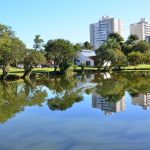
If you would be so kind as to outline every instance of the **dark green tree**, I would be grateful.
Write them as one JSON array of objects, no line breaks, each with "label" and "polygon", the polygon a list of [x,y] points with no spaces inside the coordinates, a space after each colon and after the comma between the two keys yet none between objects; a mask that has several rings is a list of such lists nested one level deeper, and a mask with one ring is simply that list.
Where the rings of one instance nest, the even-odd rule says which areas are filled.
[{"label": "dark green tree", "polygon": [[24,55],[25,45],[19,38],[15,37],[14,33],[11,29],[10,27],[0,24],[0,60],[2,67],[3,65],[2,72],[3,70],[2,79],[4,79],[4,81],[7,77],[9,70],[10,65],[15,62],[16,64],[19,61],[21,61]]},{"label": "dark green tree", "polygon": [[108,38],[115,39],[121,46],[123,44],[124,40],[124,39],[120,34],[116,33],[113,33],[109,34]]},{"label": "dark green tree", "polygon": [[87,41],[85,43],[84,41],[82,48],[85,49],[93,50],[94,49],[92,45]]},{"label": "dark green tree", "polygon": [[69,68],[72,63],[74,62],[74,58],[76,53],[76,50],[74,48],[73,43],[72,45],[69,41],[62,39],[58,39],[54,40],[49,40],[45,46],[45,48],[46,56],[48,60],[52,60],[54,63],[54,70],[56,73],[57,68],[61,66],[61,68],[64,72],[67,68]]},{"label": "dark green tree", "polygon": [[131,45],[137,44],[136,43],[138,39],[139,39],[137,35],[135,35],[131,34],[128,38],[126,42],[125,42],[128,46]]},{"label": "dark green tree", "polygon": [[39,64],[42,64],[46,62],[46,59],[44,55],[42,55],[44,54],[38,51],[36,51],[29,49],[30,50],[26,50],[26,54],[24,58],[23,65],[24,63],[24,75],[21,77],[24,78],[29,79],[30,77],[30,73],[31,75],[32,70],[34,67],[35,66]]},{"label": "dark green tree", "polygon": [[138,51],[142,53],[148,53],[149,52],[150,54],[150,44],[148,42],[144,41],[142,41],[138,42],[138,43],[134,45],[133,50],[134,51]]},{"label": "dark green tree", "polygon": [[130,53],[134,51],[133,48],[136,44],[139,38],[138,39],[137,35],[135,35],[131,34],[121,47],[122,50],[126,56]]},{"label": "dark green tree", "polygon": [[121,51],[121,48],[118,42],[114,39],[109,39],[101,45],[101,47],[96,50],[96,54],[97,54],[96,60],[98,68],[103,68],[103,66],[105,70],[107,67],[111,67],[106,64],[109,63],[113,64],[117,61],[117,57],[118,51]]},{"label": "dark green tree", "polygon": [[135,65],[135,66],[143,62],[144,58],[143,60],[144,55],[138,51],[136,52],[134,51],[128,54],[128,60],[131,65]]},{"label": "dark green tree", "polygon": [[32,107],[33,106],[42,106],[43,102],[44,102],[47,95],[46,91],[43,91],[41,86],[36,87],[38,86],[36,85],[31,87],[29,84],[22,82],[2,82],[4,83],[0,83],[0,124],[5,122],[9,119],[13,117],[18,113],[22,112],[26,106]]}]

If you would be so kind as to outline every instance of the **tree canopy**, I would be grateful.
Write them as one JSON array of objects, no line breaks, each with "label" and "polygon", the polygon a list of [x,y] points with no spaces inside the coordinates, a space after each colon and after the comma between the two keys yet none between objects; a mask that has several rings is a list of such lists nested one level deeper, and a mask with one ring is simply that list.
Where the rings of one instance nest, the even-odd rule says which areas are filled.
[{"label": "tree canopy", "polygon": [[3,67],[3,69],[2,67],[3,73],[2,78],[5,79],[6,79],[7,75],[9,71],[9,67],[13,62],[17,63],[15,62],[21,61],[24,55],[24,51],[26,47],[25,45],[19,38],[15,37],[15,35],[11,28],[8,26],[7,26],[0,24],[0,61]]},{"label": "tree canopy", "polygon": [[42,64],[46,62],[46,58],[44,57],[43,53],[39,52],[40,51],[35,51],[31,49],[27,50],[26,49],[26,54],[24,58],[23,65],[24,63],[24,68],[25,72],[24,73],[23,78],[29,78],[32,70],[36,65]]},{"label": "tree canopy", "polygon": [[148,42],[144,41],[142,41],[138,42],[138,43],[134,45],[133,50],[134,51],[138,51],[142,53],[146,53],[149,52],[150,54],[150,44]]},{"label": "tree canopy", "polygon": [[54,62],[54,66],[55,70],[53,71],[56,71],[58,66],[59,67],[61,64],[65,64],[61,66],[64,66],[65,65],[69,67],[74,60],[73,60],[76,53],[76,50],[74,48],[73,43],[72,45],[69,41],[62,39],[57,39],[55,40],[49,40],[45,46],[46,57]]}]

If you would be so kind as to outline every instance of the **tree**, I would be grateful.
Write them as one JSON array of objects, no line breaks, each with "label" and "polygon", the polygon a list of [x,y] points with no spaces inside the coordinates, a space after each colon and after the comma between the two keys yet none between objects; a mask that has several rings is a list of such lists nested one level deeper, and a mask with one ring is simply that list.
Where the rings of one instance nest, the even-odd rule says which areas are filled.
[{"label": "tree", "polygon": [[121,69],[122,66],[126,66],[127,64],[127,58],[121,50],[116,50],[116,60],[111,64],[113,65],[115,69]]},{"label": "tree", "polygon": [[139,52],[131,52],[133,53],[129,53],[128,58],[129,63],[132,65],[136,65],[141,63],[143,59],[143,54]]},{"label": "tree", "polygon": [[137,40],[139,39],[137,35],[135,35],[131,34],[128,38],[126,42],[127,45],[132,45],[136,44]]},{"label": "tree", "polygon": [[5,122],[9,119],[13,117],[18,113],[25,110],[24,107],[29,106],[29,107],[36,106],[42,106],[43,102],[44,102],[47,95],[47,92],[41,88],[43,87],[41,86],[37,86],[35,83],[35,87],[31,87],[29,84],[20,82],[4,82],[0,84],[0,124]]},{"label": "tree", "polygon": [[109,34],[108,38],[113,39],[114,39],[120,44],[124,42],[124,39],[120,34],[116,33],[113,33]]},{"label": "tree", "polygon": [[74,48],[76,52],[82,50],[82,44],[78,43],[74,45]]},{"label": "tree", "polygon": [[3,79],[5,80],[8,74],[9,70],[9,68],[10,64],[12,64],[15,60],[15,62],[20,60],[20,58],[21,60],[24,52],[25,46],[25,45],[20,39],[15,37],[14,33],[9,26],[7,26],[0,24],[0,61],[3,67],[2,70],[3,71],[2,78]]},{"label": "tree", "polygon": [[23,62],[24,66],[24,75],[21,77],[24,78],[29,79],[31,73],[33,68],[35,68],[33,67],[39,64],[45,63],[46,62],[46,58],[45,57],[41,52],[32,50],[26,50],[26,54]]},{"label": "tree", "polygon": [[144,53],[143,55],[143,59],[144,61],[143,62],[147,64],[150,64],[150,53]]},{"label": "tree", "polygon": [[116,52],[117,54],[117,51],[121,49],[121,48],[118,42],[117,43],[115,39],[109,39],[101,45],[101,47],[96,50],[97,57],[96,59],[98,67],[101,68],[105,66],[105,68],[104,69],[109,66],[105,65],[106,64],[111,62],[112,64],[116,61],[117,57]]},{"label": "tree", "polygon": [[93,46],[87,41],[85,43],[84,41],[82,48],[85,49],[93,50]]},{"label": "tree", "polygon": [[74,59],[76,52],[73,46],[74,45],[69,42],[69,41],[62,39],[57,39],[55,40],[49,40],[45,46],[45,50],[47,59],[52,60],[54,63],[54,71],[56,71],[58,67],[62,66],[61,67],[61,68],[64,72],[68,67],[69,69],[69,67],[74,60]]},{"label": "tree", "polygon": [[42,50],[42,48],[44,40],[42,39],[41,39],[40,35],[35,35],[34,43],[33,48],[37,51],[38,49],[38,51]]},{"label": "tree", "polygon": [[24,59],[26,47],[24,43],[18,38],[13,38],[12,41],[12,50],[13,48],[12,55],[13,60],[14,59],[13,63],[14,63],[16,67],[20,61],[22,64],[23,59]]},{"label": "tree", "polygon": [[125,88],[127,84],[127,79],[125,78],[120,74],[111,74],[111,78],[109,79],[103,79],[99,82],[98,83],[95,89],[95,91],[96,93],[104,98],[106,102],[111,102],[116,103],[116,102],[121,100],[125,93]]},{"label": "tree", "polygon": [[150,44],[148,42],[144,41],[142,41],[138,42],[138,43],[134,45],[133,50],[134,51],[138,51],[142,53],[145,53],[150,52]]},{"label": "tree", "polygon": [[127,42],[123,42],[125,43],[121,46],[122,48],[122,50],[126,56],[130,53],[134,51],[133,48],[136,44],[138,39],[139,39],[137,35],[135,35],[131,34],[126,41]]},{"label": "tree", "polygon": [[7,26],[3,24],[0,24],[0,37],[3,37],[4,33],[6,36],[6,34],[10,37],[14,37],[15,36],[14,32],[10,26]]},{"label": "tree", "polygon": [[74,104],[79,102],[82,101],[83,97],[82,94],[82,90],[77,88],[76,86],[79,81],[77,78],[68,78],[70,79],[63,77],[55,77],[52,79],[45,79],[45,85],[51,90],[52,90],[55,96],[52,98],[48,100],[48,105],[51,110],[60,110],[62,111],[67,109],[73,106]]}]

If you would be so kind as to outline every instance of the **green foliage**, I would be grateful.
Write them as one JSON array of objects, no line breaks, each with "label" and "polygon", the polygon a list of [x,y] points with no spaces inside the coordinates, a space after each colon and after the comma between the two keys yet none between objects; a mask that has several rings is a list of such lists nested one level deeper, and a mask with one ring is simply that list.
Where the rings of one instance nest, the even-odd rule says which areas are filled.
[{"label": "green foliage", "polygon": [[76,52],[79,51],[81,51],[83,49],[82,44],[78,43],[74,45],[74,48]]},{"label": "green foliage", "polygon": [[[67,65],[65,64],[69,65],[74,61],[74,57],[76,53],[76,51],[73,46],[74,45],[69,42],[69,41],[61,39],[58,39],[54,40],[49,40],[45,46],[45,50],[47,59],[50,60],[54,61],[55,72],[61,63],[61,67],[64,65],[62,64]],[[65,69],[66,69],[65,65],[64,68]]]},{"label": "green foliage", "polygon": [[120,34],[116,33],[113,33],[109,34],[108,38],[113,39],[114,39],[120,44],[124,42],[124,39]]},{"label": "green foliage", "polygon": [[87,41],[85,43],[84,41],[82,48],[85,49],[93,50],[93,46]]},{"label": "green foliage", "polygon": [[76,103],[82,101],[83,97],[82,95],[82,91],[81,90],[76,88],[76,84],[78,83],[78,80],[74,78],[66,78],[66,76],[64,76],[64,77],[51,79],[47,81],[46,79],[45,82],[44,82],[47,87],[52,90],[55,95],[55,97],[48,100],[48,105],[51,110],[60,110],[62,111],[67,109],[71,107]]},{"label": "green foliage", "polygon": [[131,34],[128,38],[126,42],[124,43],[129,46],[129,45],[133,45],[136,44],[137,40],[139,39],[137,35],[135,35]]},{"label": "green foliage", "polygon": [[150,52],[150,44],[148,42],[144,41],[142,41],[138,42],[133,48],[133,51],[137,51],[142,53],[146,53]]},{"label": "green foliage", "polygon": [[25,68],[24,68],[25,70],[27,66],[28,69],[28,67],[35,68],[33,67],[39,64],[45,63],[46,62],[46,58],[44,56],[41,52],[38,52],[30,49],[26,51],[26,55],[24,59],[24,63],[23,61]]},{"label": "green foliage", "polygon": [[114,66],[116,64],[118,64],[120,67],[123,63],[124,65],[125,60],[125,56],[124,55],[121,51],[121,48],[118,42],[114,39],[109,39],[101,45],[101,47],[96,50],[97,57],[96,59],[98,66],[102,67],[101,68],[105,66],[103,65],[107,63],[105,62],[111,62],[111,65]]},{"label": "green foliage", "polygon": [[128,60],[131,65],[136,65],[140,64],[143,60],[143,54],[139,52],[131,52],[133,53],[129,53],[128,56]]},{"label": "green foliage", "polygon": [[5,122],[9,119],[13,117],[18,113],[25,110],[23,109],[27,106],[31,107],[36,105],[38,106],[42,106],[43,102],[44,102],[47,95],[46,91],[43,91],[40,87],[36,88],[36,84],[34,87],[26,83],[8,82],[10,83],[2,82],[4,83],[0,83],[0,123],[4,123]]},{"label": "green foliage", "polygon": [[7,75],[9,71],[9,67],[12,63],[16,63],[23,60],[24,53],[25,49],[25,45],[19,38],[15,37],[14,33],[11,29],[10,27],[0,24],[0,61],[3,66],[2,71],[3,69],[3,76],[2,74],[3,79],[6,79]]},{"label": "green foliage", "polygon": [[44,64],[46,61],[46,59],[44,55],[42,55],[44,54],[38,51],[36,51],[29,49],[31,50],[26,50],[26,54],[24,58],[23,65],[24,63],[24,73],[23,77],[26,78],[26,77],[29,78],[32,70],[34,67],[35,66],[39,64]]},{"label": "green foliage", "polygon": [[116,74],[113,74],[111,79],[105,79],[107,80],[101,79],[101,80],[97,86],[96,87],[96,93],[101,96],[105,98],[106,100],[107,101],[112,102],[116,102],[120,100],[122,100],[120,99],[124,96],[125,90],[125,88],[127,84],[127,81],[125,77],[120,75],[120,76]]},{"label": "green foliage", "polygon": [[116,52],[116,60],[111,64],[115,67],[113,68],[120,69],[122,68],[120,67],[123,67],[127,65],[127,58],[122,51],[118,50]]},{"label": "green foliage", "polygon": [[138,35],[134,35],[132,33],[124,43],[122,46],[122,50],[126,56],[130,53],[134,51],[133,48],[136,44],[138,39],[140,39],[136,36]]},{"label": "green foliage", "polygon": [[41,39],[40,35],[35,35],[34,43],[33,47],[37,52],[37,50],[40,51],[42,50],[44,40],[42,39]]},{"label": "green foliage", "polygon": [[68,61],[64,61],[60,63],[59,67],[61,72],[64,73],[68,70],[66,69],[69,69],[71,65],[71,63],[66,62]]}]

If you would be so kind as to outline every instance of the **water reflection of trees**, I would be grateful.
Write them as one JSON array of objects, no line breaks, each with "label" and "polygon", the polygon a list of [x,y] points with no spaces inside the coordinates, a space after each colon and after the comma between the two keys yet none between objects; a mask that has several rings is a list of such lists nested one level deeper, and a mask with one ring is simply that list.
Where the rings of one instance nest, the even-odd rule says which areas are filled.
[{"label": "water reflection of trees", "polygon": [[56,77],[56,78],[45,80],[45,84],[55,95],[55,97],[48,100],[48,105],[51,110],[65,110],[73,106],[74,103],[77,103],[83,100],[82,92],[81,89],[78,89],[77,86],[78,79],[76,78],[69,78],[69,79],[64,77],[62,78]]},{"label": "water reflection of trees", "polygon": [[127,76],[129,83],[128,81],[128,85],[127,90],[132,97],[138,96],[140,94],[145,94],[149,92],[150,92],[150,83],[149,85],[150,81],[150,72],[142,72],[136,73],[138,72],[133,72],[131,75],[131,72],[128,76],[126,73],[126,78]]},{"label": "water reflection of trees", "polygon": [[125,93],[125,91],[128,91],[131,96],[133,97],[138,95],[142,93],[142,94],[146,94],[146,93],[150,92],[150,72],[124,72],[120,73],[115,73],[111,74],[111,78],[109,79],[104,79],[98,75],[97,76],[95,79],[95,82],[98,82],[98,84],[95,89],[97,94],[98,94],[106,98],[106,100],[113,101],[115,102],[121,99],[122,95],[123,97]]},{"label": "water reflection of trees", "polygon": [[125,93],[126,91],[131,95],[132,99],[132,104],[135,105],[139,105],[143,107],[144,109],[148,109],[150,106],[150,83],[149,85],[150,77],[150,72],[123,72],[119,73],[113,73],[111,74],[111,78],[107,79],[104,79],[101,75],[97,75],[94,81],[98,83],[99,84],[95,87],[92,98],[92,107],[95,108],[99,108],[104,111],[105,111],[106,114],[110,114],[113,112],[118,112],[125,111],[126,107],[125,98]]},{"label": "water reflection of trees", "polygon": [[111,78],[107,79],[100,78],[99,76],[95,77],[99,79],[95,81],[97,82],[98,80],[98,84],[95,89],[96,93],[100,95],[106,99],[107,101],[111,101],[116,102],[121,99],[124,95],[125,91],[125,88],[127,84],[127,79],[123,76],[118,75],[120,76],[116,75],[118,74],[113,74]]},{"label": "water reflection of trees", "polygon": [[[150,77],[150,73],[146,72],[123,72],[121,73],[113,73],[111,74],[111,78],[105,79],[102,75],[98,74],[96,74],[94,78],[90,80],[90,75],[88,79],[87,78],[87,77],[83,75],[79,78],[73,78],[69,79],[65,78],[57,78],[49,79],[48,82],[46,78],[45,85],[51,90],[52,90],[55,95],[55,97],[48,100],[48,105],[51,110],[65,110],[68,108],[72,107],[74,103],[79,102],[83,99],[82,93],[83,94],[82,88],[78,88],[78,83],[85,83],[87,82],[92,83],[96,83],[96,86],[92,88],[85,88],[84,86],[84,93],[89,94],[93,92],[93,90],[97,94],[104,98],[107,101],[111,103],[116,103],[122,99],[125,94],[127,90],[132,97],[133,97],[138,95],[142,93],[143,94],[150,92],[150,83],[149,85]],[[88,83],[87,86],[89,85]]]},{"label": "water reflection of trees", "polygon": [[48,99],[47,104],[51,110],[65,110],[72,107],[76,103],[83,101],[83,93],[90,94],[94,92],[102,97],[107,101],[111,103],[117,103],[124,96],[126,90],[133,98],[141,94],[146,94],[150,92],[150,72],[123,72],[121,73],[112,73],[111,78],[105,79],[102,75],[96,74],[95,77],[81,75],[81,76],[73,78],[57,77],[49,79],[45,79],[34,82],[34,81],[19,82],[15,82],[5,83],[7,82],[0,83],[0,123],[3,123],[14,116],[18,113],[24,110],[26,106],[34,106],[36,105],[41,106],[45,100],[47,93],[43,90],[43,86],[46,86],[53,94],[55,96]]},{"label": "water reflection of trees", "polygon": [[15,114],[20,112],[23,111],[26,106],[34,106],[36,105],[41,106],[44,101],[47,94],[45,91],[42,91],[40,86],[36,87],[37,86],[32,86],[26,83],[10,82],[11,83],[4,82],[2,83],[0,83],[0,123],[2,123],[6,122],[6,121],[14,116],[15,116]]}]

